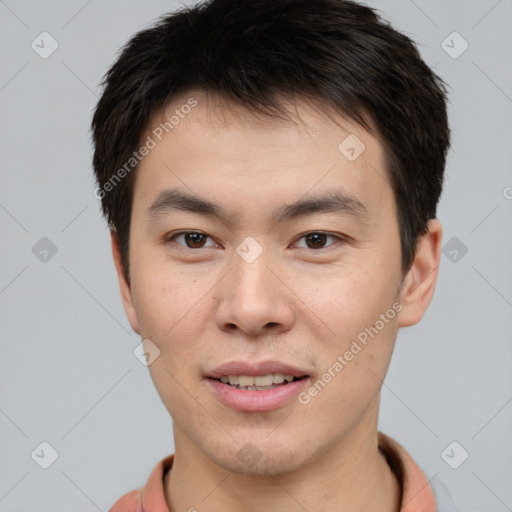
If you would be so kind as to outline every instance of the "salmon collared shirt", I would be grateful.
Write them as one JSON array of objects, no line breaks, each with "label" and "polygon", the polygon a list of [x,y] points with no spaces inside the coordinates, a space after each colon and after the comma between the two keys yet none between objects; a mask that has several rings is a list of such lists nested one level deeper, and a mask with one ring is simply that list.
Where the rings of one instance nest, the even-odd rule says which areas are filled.
[{"label": "salmon collared shirt", "polygon": [[[423,472],[406,451],[400,444],[382,432],[378,432],[378,439],[379,449],[384,455],[387,461],[398,480],[401,490],[401,499],[400,512],[439,512],[434,492]],[[174,453],[158,461],[144,487],[132,491],[124,495],[110,508],[108,512],[169,512],[164,493],[164,476],[172,468]]]}]

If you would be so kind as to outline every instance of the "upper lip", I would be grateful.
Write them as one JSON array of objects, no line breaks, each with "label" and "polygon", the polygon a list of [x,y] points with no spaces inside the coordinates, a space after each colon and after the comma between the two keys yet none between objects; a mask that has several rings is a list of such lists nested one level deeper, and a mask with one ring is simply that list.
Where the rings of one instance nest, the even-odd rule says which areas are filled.
[{"label": "upper lip", "polygon": [[232,361],[226,362],[216,367],[207,373],[207,377],[217,379],[223,376],[235,375],[256,376],[260,376],[278,373],[286,375],[291,375],[295,377],[302,377],[307,376],[307,372],[291,364],[273,360],[267,360],[263,361]]}]

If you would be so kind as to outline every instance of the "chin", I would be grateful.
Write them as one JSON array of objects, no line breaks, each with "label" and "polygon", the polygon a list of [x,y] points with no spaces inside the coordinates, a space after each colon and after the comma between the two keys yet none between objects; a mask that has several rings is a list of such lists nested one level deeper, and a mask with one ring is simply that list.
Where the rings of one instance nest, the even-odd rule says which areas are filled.
[{"label": "chin", "polygon": [[264,438],[259,441],[254,438],[240,439],[226,447],[220,447],[219,451],[212,452],[206,449],[206,454],[219,466],[236,474],[242,475],[267,477],[287,474],[297,470],[307,463],[309,457],[304,448],[296,445],[277,445],[270,440]]}]

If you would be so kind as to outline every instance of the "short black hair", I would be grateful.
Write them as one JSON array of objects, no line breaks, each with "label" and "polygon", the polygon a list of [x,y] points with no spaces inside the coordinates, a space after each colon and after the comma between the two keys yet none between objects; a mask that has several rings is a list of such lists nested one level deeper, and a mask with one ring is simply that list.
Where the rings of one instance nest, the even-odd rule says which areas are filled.
[{"label": "short black hair", "polygon": [[283,115],[282,98],[314,99],[332,111],[354,121],[379,138],[384,148],[387,172],[396,200],[401,241],[403,275],[411,268],[419,237],[426,233],[428,220],[435,218],[442,187],[446,158],[450,143],[450,130],[448,125],[446,84],[422,59],[413,41],[396,30],[373,9],[350,0],[207,0],[163,16],[150,27],[135,34],[122,49],[119,56],[103,78],[104,89],[93,116],[92,131],[94,150],[93,162],[103,214],[118,238],[125,275],[129,283],[129,239],[134,177],[137,166],[114,182],[115,175],[131,158],[154,112],[182,93],[194,90],[211,93],[265,115]]}]

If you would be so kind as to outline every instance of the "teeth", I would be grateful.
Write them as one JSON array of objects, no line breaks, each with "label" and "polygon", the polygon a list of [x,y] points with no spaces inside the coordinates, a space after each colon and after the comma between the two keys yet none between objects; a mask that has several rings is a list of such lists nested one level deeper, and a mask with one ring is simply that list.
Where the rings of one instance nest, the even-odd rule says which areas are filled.
[{"label": "teeth", "polygon": [[272,374],[268,374],[270,375],[262,376],[258,376],[254,377],[254,385],[257,386],[271,386],[274,382],[274,378]]},{"label": "teeth", "polygon": [[[239,386],[243,387],[248,386],[252,386],[256,383],[254,377],[249,376],[245,376],[241,375],[243,376],[238,376],[238,382]],[[230,384],[232,384],[231,381],[231,376],[230,379]]]},{"label": "teeth", "polygon": [[285,379],[285,376],[282,374],[275,374],[274,377],[273,382],[277,384],[283,383]]},{"label": "teeth", "polygon": [[226,384],[228,383],[233,386],[237,386],[241,388],[267,387],[286,382],[292,382],[295,376],[291,375],[286,375],[278,373],[261,376],[255,376],[236,375],[222,376],[220,379],[221,382]]}]

